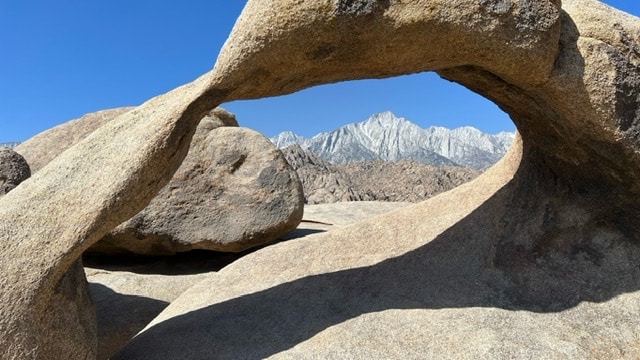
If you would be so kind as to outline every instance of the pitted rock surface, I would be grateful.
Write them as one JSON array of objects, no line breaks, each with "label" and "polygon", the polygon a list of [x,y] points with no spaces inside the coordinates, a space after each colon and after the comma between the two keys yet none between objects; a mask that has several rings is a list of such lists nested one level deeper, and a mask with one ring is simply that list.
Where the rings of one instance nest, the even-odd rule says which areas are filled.
[{"label": "pitted rock surface", "polygon": [[23,181],[29,178],[31,174],[31,171],[29,165],[23,157],[12,149],[6,147],[0,146],[0,196],[4,195],[16,187]]},{"label": "pitted rock surface", "polygon": [[304,202],[301,184],[295,172],[286,161],[280,150],[264,136],[250,129],[235,127],[214,127],[210,118],[201,122],[195,135],[188,155],[172,179],[158,194],[145,209],[112,231],[90,249],[91,252],[108,253],[128,252],[145,255],[165,255],[197,249],[230,252],[238,252],[274,241],[296,227],[302,218]]}]

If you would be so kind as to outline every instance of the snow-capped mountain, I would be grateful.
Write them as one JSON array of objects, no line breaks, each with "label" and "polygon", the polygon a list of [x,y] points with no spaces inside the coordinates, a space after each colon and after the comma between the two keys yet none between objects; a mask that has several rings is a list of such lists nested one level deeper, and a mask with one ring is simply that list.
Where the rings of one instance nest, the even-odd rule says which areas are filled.
[{"label": "snow-capped mountain", "polygon": [[335,163],[344,163],[363,160],[379,160],[395,161],[403,159],[409,159],[429,164],[440,165],[460,165],[479,169],[493,164],[503,156],[514,139],[515,132],[502,132],[495,134],[488,134],[472,127],[462,127],[454,129],[433,126],[424,129],[402,117],[399,117],[388,111],[373,115],[365,121],[349,124],[332,131],[320,133],[310,138],[306,138],[289,131],[281,133],[271,139],[280,149],[295,143],[306,149],[310,150],[325,160]]},{"label": "snow-capped mountain", "polygon": [[8,142],[6,143],[0,143],[0,147],[5,146],[3,147],[13,148],[21,143],[17,142]]}]

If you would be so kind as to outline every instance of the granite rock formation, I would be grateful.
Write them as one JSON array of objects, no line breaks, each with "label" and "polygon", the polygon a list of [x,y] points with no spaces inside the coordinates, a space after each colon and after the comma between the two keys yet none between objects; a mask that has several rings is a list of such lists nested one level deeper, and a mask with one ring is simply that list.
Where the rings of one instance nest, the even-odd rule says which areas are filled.
[{"label": "granite rock formation", "polygon": [[108,270],[93,268],[85,268],[87,278],[91,295],[96,308],[97,318],[97,331],[98,341],[97,356],[98,360],[108,359],[170,303],[186,290],[200,281],[205,277],[207,273],[195,274],[166,275],[160,274],[141,274],[125,270]]},{"label": "granite rock formation", "polygon": [[82,253],[117,225],[139,212],[169,180],[187,153],[190,141],[197,124],[208,111],[223,100],[222,93],[208,89],[209,77],[205,75],[195,81],[152,99],[101,127],[38,171],[29,179],[0,199],[0,280],[0,346],[2,359],[90,359],[96,357],[96,317],[87,289],[87,282],[79,260]]},{"label": "granite rock formation", "polygon": [[267,138],[253,130],[237,127],[217,127],[210,118],[202,121],[195,133],[189,153],[171,180],[158,194],[146,208],[108,234],[88,251],[96,253],[118,253],[127,252],[145,255],[165,255],[198,249],[231,252],[238,252],[273,241],[297,227],[302,217],[304,201],[302,187],[295,171],[289,166],[281,152]]},{"label": "granite rock formation", "polygon": [[308,204],[327,203],[339,201],[359,201],[372,200],[367,194],[363,194],[357,191],[353,182],[349,179],[349,175],[339,170],[337,166],[317,157],[314,153],[304,150],[297,143],[282,150],[287,161],[297,173],[303,188],[304,198],[304,202]]},{"label": "granite rock formation", "polygon": [[473,181],[421,203],[361,223],[265,248],[241,259],[184,293],[119,353],[116,359],[145,358],[444,358],[637,358],[640,333],[635,318],[640,308],[640,256],[639,221],[640,169],[640,20],[593,0],[503,1],[349,1],[317,2],[249,0],[214,68],[217,85],[229,90],[230,99],[284,94],[314,84],[366,77],[383,77],[430,69],[489,98],[509,113],[521,134],[503,160]]},{"label": "granite rock formation", "polygon": [[207,110],[224,101],[284,94],[316,84],[433,70],[491,99],[510,114],[521,136],[502,160],[473,181],[421,203],[372,219],[297,241],[279,243],[246,256],[182,294],[116,355],[115,359],[222,358],[430,358],[446,356],[453,358],[640,358],[637,314],[640,310],[640,246],[637,198],[640,194],[640,20],[593,0],[530,0],[392,1],[385,0],[337,1],[249,0],[211,73],[183,87],[153,99],[104,126],[47,165],[0,200],[0,348],[5,358],[90,358],[95,356],[95,325],[83,294],[87,284],[76,261],[82,252],[118,224],[141,210],[170,178],[185,155],[195,127]]},{"label": "granite rock formation", "polygon": [[[198,249],[236,252],[270,242],[296,227],[302,215],[303,207],[301,190],[296,174],[288,167],[279,151],[264,137],[250,129],[240,128],[233,114],[221,108],[215,108],[202,119],[194,135],[189,153],[172,179],[157,195],[146,208],[108,234],[87,251],[97,253],[132,253],[144,255],[164,255]],[[50,129],[22,143],[16,150],[25,154],[38,169],[97,129],[132,108],[116,108],[88,114]],[[220,127],[237,127],[234,129],[216,129]],[[253,217],[247,218],[245,213],[251,213]]]},{"label": "granite rock formation", "polygon": [[77,119],[71,120],[44,131],[36,135],[17,145],[14,150],[19,153],[26,159],[34,173],[43,167],[60,154],[86,137],[98,128],[122,114],[132,109],[132,107],[121,107],[119,108],[108,109],[86,114]]}]

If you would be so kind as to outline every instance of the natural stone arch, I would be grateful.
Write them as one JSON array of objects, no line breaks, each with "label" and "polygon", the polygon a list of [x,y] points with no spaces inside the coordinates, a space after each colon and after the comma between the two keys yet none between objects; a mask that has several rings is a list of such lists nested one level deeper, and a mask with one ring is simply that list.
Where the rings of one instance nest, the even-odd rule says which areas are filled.
[{"label": "natural stone arch", "polygon": [[433,69],[444,77],[460,83],[494,101],[511,116],[523,138],[524,156],[519,172],[543,183],[554,182],[556,189],[548,188],[544,192],[562,192],[587,196],[601,215],[629,225],[634,223],[612,214],[634,214],[636,197],[640,192],[639,130],[640,114],[638,20],[596,1],[565,1],[561,10],[559,1],[461,2],[435,1],[391,2],[373,0],[359,3],[358,12],[338,1],[322,1],[310,3],[283,1],[249,1],[216,64],[213,75],[221,81],[216,85],[230,91],[230,98],[251,98],[285,93],[314,84],[365,77],[382,77]]},{"label": "natural stone arch", "polygon": [[141,210],[169,180],[187,153],[190,140],[200,119],[220,102],[223,94],[214,90],[207,90],[209,76],[205,75],[195,81],[152,99],[110,122],[55,159],[0,200],[0,346],[2,359],[51,359],[55,358],[90,359],[96,357],[96,327],[95,312],[89,298],[86,279],[79,260],[83,252],[109,231]]},{"label": "natural stone arch", "polygon": [[[338,240],[354,230],[400,233],[417,244],[431,241],[444,231],[448,236],[439,242],[440,249],[451,249],[450,239],[459,242],[478,223],[487,227],[475,239],[485,267],[501,269],[510,280],[509,305],[522,309],[553,308],[559,296],[578,295],[566,301],[601,300],[638,288],[637,209],[635,201],[640,191],[638,68],[639,20],[615,11],[594,0],[567,0],[560,9],[560,0],[503,0],[321,1],[249,0],[212,73],[192,83],[148,102],[91,135],[0,200],[0,286],[0,345],[4,357],[63,358],[91,358],[95,352],[91,331],[93,325],[81,295],[86,286],[74,265],[82,252],[112,228],[141,209],[166,182],[184,156],[197,122],[208,110],[227,100],[284,94],[314,84],[366,77],[382,77],[432,69],[489,97],[509,113],[524,137],[522,148],[514,147],[511,155],[472,184],[436,198],[399,215],[397,223],[362,224],[330,236]],[[608,261],[606,250],[612,246],[618,261],[604,273],[581,267],[581,274],[594,283],[586,285],[557,277],[571,287],[554,295],[550,286],[537,287],[536,279],[548,286],[555,265],[566,271],[573,262],[576,245],[584,247],[588,262]],[[311,273],[338,271],[341,266],[366,266],[398,253],[388,249],[342,265],[315,263]],[[276,274],[285,282],[301,266],[257,275],[252,281],[274,284],[269,274]],[[616,273],[631,279],[597,292]],[[420,214],[433,210],[450,212],[438,215],[426,227]],[[285,266],[300,259],[284,259],[273,266]],[[483,205],[484,214],[468,215]],[[105,179],[103,173],[115,174],[113,179]],[[487,279],[490,286],[503,283]],[[135,341],[149,340],[142,334]],[[532,192],[543,194],[532,200]],[[234,277],[227,274],[220,281]]]},{"label": "natural stone arch", "polygon": [[[380,77],[431,69],[496,101],[512,118],[523,135],[503,160],[473,182],[409,208],[304,241],[281,244],[249,255],[185,293],[125,347],[116,359],[173,354],[185,358],[203,356],[265,358],[276,354],[278,358],[323,357],[401,357],[448,356],[455,358],[503,357],[609,358],[638,356],[638,332],[627,314],[637,308],[640,285],[638,219],[638,106],[640,20],[590,0],[544,1],[359,1],[356,10],[343,12],[342,1],[303,2],[249,0],[214,70],[215,85],[229,91],[229,99],[276,95],[320,83],[364,77]],[[207,288],[222,289],[228,283],[234,287],[202,297]],[[581,335],[566,340],[572,330]]]}]

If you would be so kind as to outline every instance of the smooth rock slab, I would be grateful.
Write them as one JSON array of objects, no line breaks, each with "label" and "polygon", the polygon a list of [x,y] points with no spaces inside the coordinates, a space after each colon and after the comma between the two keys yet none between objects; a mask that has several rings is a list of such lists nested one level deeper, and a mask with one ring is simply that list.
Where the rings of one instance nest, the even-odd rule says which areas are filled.
[{"label": "smooth rock slab", "polygon": [[86,137],[98,128],[122,114],[133,109],[133,107],[119,107],[121,108],[106,109],[91,113],[86,114],[79,118],[71,120],[46,130],[30,138],[16,146],[14,150],[24,156],[34,173],[43,167],[60,154]]},{"label": "smooth rock slab", "polygon": [[91,296],[96,307],[97,317],[98,346],[97,359],[108,359],[138,332],[142,329],[170,303],[178,297],[186,290],[203,279],[207,273],[197,274],[164,275],[154,274],[141,274],[125,271],[85,268],[89,285]]}]

